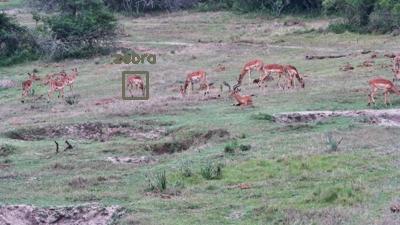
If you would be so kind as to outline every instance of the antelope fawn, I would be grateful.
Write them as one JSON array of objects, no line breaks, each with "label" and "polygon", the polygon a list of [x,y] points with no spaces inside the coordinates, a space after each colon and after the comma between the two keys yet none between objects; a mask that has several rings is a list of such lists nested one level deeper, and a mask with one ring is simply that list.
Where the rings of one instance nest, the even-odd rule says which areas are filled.
[{"label": "antelope fawn", "polygon": [[256,59],[251,61],[250,61],[245,64],[241,71],[239,76],[237,85],[235,86],[240,86],[245,75],[248,74],[249,74],[249,81],[248,85],[250,85],[251,81],[251,72],[254,70],[261,72],[263,66],[263,62],[260,60]]},{"label": "antelope fawn", "polygon": [[133,76],[129,76],[127,80],[127,87],[132,97],[133,97],[132,89],[135,87],[141,90],[142,91],[142,95],[145,96],[145,87],[143,79],[138,75],[131,75]]},{"label": "antelope fawn", "polygon": [[252,97],[253,96],[255,95],[241,95],[239,94],[240,90],[239,88],[234,88],[234,89],[230,94],[237,102],[238,103],[233,105],[238,106],[253,106],[253,102]]},{"label": "antelope fawn", "polygon": [[209,84],[207,78],[206,73],[204,70],[200,70],[188,74],[185,80],[184,84],[185,85],[180,87],[180,91],[182,96],[184,96],[187,94],[188,90],[187,90],[189,86],[191,86],[190,88],[193,92],[193,84],[196,83],[200,83],[200,87],[205,86],[206,88],[205,87],[206,90],[204,94],[205,95],[209,93]]},{"label": "antelope fawn", "polygon": [[370,106],[372,101],[373,104],[375,104],[375,101],[374,96],[375,96],[378,89],[383,89],[384,91],[384,101],[386,105],[391,104],[390,102],[389,95],[390,93],[394,93],[398,95],[400,95],[400,91],[398,89],[391,81],[381,78],[377,78],[373,79],[368,82],[370,87],[371,87],[371,91],[369,95],[368,96],[368,106]]},{"label": "antelope fawn", "polygon": [[22,96],[25,97],[27,96],[29,91],[31,91],[32,87],[34,81],[38,81],[41,79],[34,73],[32,74],[28,73],[28,77],[29,76],[28,80],[23,81],[22,84]]}]

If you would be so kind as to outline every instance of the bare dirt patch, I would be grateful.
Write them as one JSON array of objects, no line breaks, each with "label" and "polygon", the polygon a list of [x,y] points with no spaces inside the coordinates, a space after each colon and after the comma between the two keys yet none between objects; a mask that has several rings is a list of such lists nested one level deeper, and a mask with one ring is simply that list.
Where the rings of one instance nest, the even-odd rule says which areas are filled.
[{"label": "bare dirt patch", "polygon": [[391,109],[387,110],[365,110],[343,111],[313,111],[295,112],[283,113],[277,114],[273,116],[275,122],[284,123],[295,123],[319,121],[329,118],[334,117],[354,117],[363,118],[365,122],[372,124],[382,125],[383,126],[400,127],[400,109]]},{"label": "bare dirt patch", "polygon": [[5,133],[5,136],[12,139],[24,140],[26,141],[39,140],[55,138],[82,139],[90,139],[104,141],[116,136],[129,137],[139,141],[154,140],[159,138],[165,135],[166,131],[164,128],[151,126],[134,125],[127,123],[122,123],[116,124],[96,122],[88,122],[86,123],[50,126],[39,128],[25,129],[21,129]]},{"label": "bare dirt patch", "polygon": [[35,224],[39,225],[43,224],[70,225],[84,224],[91,225],[103,225],[109,224],[113,221],[113,217],[117,216],[122,210],[121,208],[116,206],[106,207],[101,207],[97,205],[51,208],[40,208],[27,205],[13,205],[11,206],[0,206],[0,224],[7,224],[30,225]]},{"label": "bare dirt patch", "polygon": [[168,140],[158,143],[147,146],[148,150],[156,154],[172,154],[172,153],[185,151],[193,147],[202,145],[212,141],[225,140],[230,137],[230,133],[226,130],[222,129],[214,129],[208,131],[204,133],[197,132],[187,136],[183,138],[178,139],[174,137],[170,137]]}]

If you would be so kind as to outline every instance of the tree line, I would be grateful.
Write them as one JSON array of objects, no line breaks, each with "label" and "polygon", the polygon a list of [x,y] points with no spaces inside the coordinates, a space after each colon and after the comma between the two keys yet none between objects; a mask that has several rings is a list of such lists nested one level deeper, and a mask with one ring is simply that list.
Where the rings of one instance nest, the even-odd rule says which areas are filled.
[{"label": "tree line", "polygon": [[239,13],[261,13],[276,17],[289,14],[310,16],[327,15],[334,15],[343,17],[342,21],[330,25],[329,30],[338,33],[346,31],[365,33],[387,33],[400,30],[400,0],[395,0],[28,0],[28,6],[32,8],[32,15],[37,24],[34,30],[23,27],[4,13],[0,13],[0,67],[43,57],[55,60],[70,58],[88,57],[100,54],[107,54],[112,50],[113,40],[116,34],[117,22],[114,13],[120,13],[132,16],[139,16],[145,13],[182,10],[186,9],[204,11],[210,11],[227,10]]}]

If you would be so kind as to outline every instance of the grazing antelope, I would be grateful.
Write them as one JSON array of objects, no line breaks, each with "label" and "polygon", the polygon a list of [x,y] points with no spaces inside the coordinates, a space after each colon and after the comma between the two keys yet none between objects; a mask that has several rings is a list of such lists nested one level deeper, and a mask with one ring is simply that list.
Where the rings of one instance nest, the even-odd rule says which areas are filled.
[{"label": "grazing antelope", "polygon": [[375,104],[375,101],[374,96],[375,96],[378,89],[383,89],[384,91],[384,100],[386,105],[391,104],[390,102],[389,95],[390,93],[394,93],[398,95],[400,95],[400,91],[398,89],[391,81],[381,78],[377,78],[373,79],[368,82],[370,87],[371,87],[371,91],[369,95],[368,96],[368,106],[370,106],[372,101],[373,104]]},{"label": "grazing antelope", "polygon": [[191,86],[190,88],[193,92],[193,84],[196,83],[200,83],[200,87],[205,87],[206,90],[204,94],[205,96],[208,92],[209,94],[209,84],[207,79],[206,72],[203,70],[199,70],[188,74],[185,81],[184,86],[181,86],[180,89],[181,95],[184,96],[186,95],[188,87]]},{"label": "grazing antelope", "polygon": [[[282,76],[284,76],[287,83],[287,86],[290,87],[291,80],[289,75],[286,69],[286,66],[281,65],[277,64],[267,64],[262,67],[263,75],[261,75],[259,79],[254,80],[254,84],[258,82],[258,86],[261,87],[266,88],[262,84],[266,81],[270,79],[272,73],[276,73],[278,76],[278,80],[277,85],[280,86],[280,79],[281,81]],[[285,86],[281,86],[284,90],[285,88]]]},{"label": "grazing antelope", "polygon": [[132,97],[133,97],[132,88],[133,90],[134,86],[142,91],[142,95],[145,96],[145,87],[144,82],[141,76],[137,75],[132,75],[134,76],[129,76],[127,80],[127,87]]},{"label": "grazing antelope", "polygon": [[35,75],[37,74],[33,73],[33,74],[28,73],[29,79],[22,82],[22,87],[23,89],[22,94],[23,98],[24,96],[26,97],[27,96],[29,91],[31,91],[32,87],[34,81],[39,81],[40,79],[41,78]]},{"label": "grazing antelope", "polygon": [[302,88],[306,87],[305,86],[304,79],[298,71],[297,68],[291,65],[285,65],[285,68],[286,72],[289,76],[290,82],[289,80],[290,84],[291,87],[295,87],[295,77],[298,80],[301,85]]},{"label": "grazing antelope", "polygon": [[67,82],[67,78],[63,77],[60,77],[61,80],[55,79],[53,77],[54,74],[50,75],[47,75],[44,81],[45,86],[46,85],[49,85],[50,89],[48,92],[48,95],[49,101],[53,92],[54,93],[55,91],[59,92],[59,96],[58,96],[59,98],[61,93],[63,99],[64,97],[64,88]]},{"label": "grazing antelope", "polygon": [[240,90],[239,88],[235,88],[230,94],[238,103],[233,105],[238,106],[253,106],[252,96],[255,96],[253,95],[241,95],[239,94]]},{"label": "grazing antelope", "polygon": [[250,61],[245,64],[240,73],[237,85],[235,86],[240,86],[245,75],[248,74],[249,74],[249,81],[248,85],[250,85],[251,81],[251,72],[254,70],[261,72],[263,66],[263,62],[260,60],[257,59]]}]

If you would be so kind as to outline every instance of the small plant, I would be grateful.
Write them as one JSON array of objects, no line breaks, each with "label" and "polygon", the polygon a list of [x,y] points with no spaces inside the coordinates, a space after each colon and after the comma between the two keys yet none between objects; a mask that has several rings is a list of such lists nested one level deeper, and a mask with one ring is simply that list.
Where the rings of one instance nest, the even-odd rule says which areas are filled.
[{"label": "small plant", "polygon": [[79,102],[80,95],[73,95],[71,96],[65,97],[66,104],[67,103],[70,105],[78,104]]},{"label": "small plant", "polygon": [[235,141],[229,142],[229,143],[225,145],[224,150],[225,153],[234,153],[237,148],[238,148],[238,144],[237,140],[233,140]]},{"label": "small plant", "polygon": [[274,116],[273,116],[269,114],[263,113],[259,113],[252,116],[252,118],[256,120],[264,120],[271,121],[271,122],[275,121],[275,120]]},{"label": "small plant", "polygon": [[16,148],[15,146],[7,144],[4,144],[0,146],[0,156],[7,156],[13,153],[14,151],[15,153]]},{"label": "small plant", "polygon": [[343,139],[343,137],[342,137],[338,140],[336,140],[333,136],[332,132],[329,132],[325,134],[326,142],[326,143],[328,147],[328,151],[337,151]]},{"label": "small plant", "polygon": [[221,179],[222,177],[222,165],[220,164],[208,162],[205,166],[202,167],[200,172],[203,178],[208,179],[206,180]]},{"label": "small plant", "polygon": [[163,192],[164,191],[167,189],[167,181],[165,169],[164,171],[158,172],[155,174],[151,174],[147,176],[146,177],[148,185],[148,190],[153,191]]},{"label": "small plant", "polygon": [[243,151],[249,151],[251,149],[251,145],[243,145],[242,143],[239,147],[240,150]]},{"label": "small plant", "polygon": [[182,163],[180,167],[180,171],[182,175],[182,176],[187,177],[191,177],[193,175],[190,164],[193,162],[190,161],[186,161]]},{"label": "small plant", "polygon": [[243,133],[238,137],[241,139],[245,139],[247,137],[245,133]]}]

